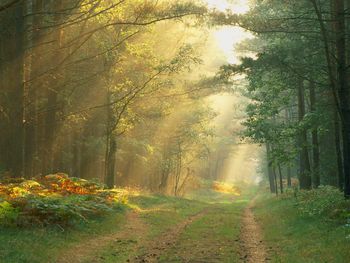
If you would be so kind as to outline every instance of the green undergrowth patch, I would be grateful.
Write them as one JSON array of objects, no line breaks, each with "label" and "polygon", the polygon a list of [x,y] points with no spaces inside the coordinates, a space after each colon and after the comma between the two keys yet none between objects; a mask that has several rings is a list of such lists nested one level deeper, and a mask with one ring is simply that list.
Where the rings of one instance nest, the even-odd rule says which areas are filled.
[{"label": "green undergrowth patch", "polygon": [[58,256],[75,244],[89,240],[102,235],[109,234],[111,230],[116,231],[122,227],[125,223],[125,218],[124,213],[113,213],[103,218],[95,219],[82,224],[78,224],[71,228],[67,229],[62,229],[60,226],[54,225],[46,227],[19,228],[0,228],[0,262],[8,262],[15,263],[19,262],[23,263],[28,262],[32,263],[41,262],[55,262]]},{"label": "green undergrowth patch", "polygon": [[278,198],[272,195],[262,192],[259,194],[254,211],[260,224],[263,228],[264,236],[268,247],[272,248],[271,256],[274,262],[289,262],[294,263],[317,262],[347,262],[350,257],[350,231],[348,219],[349,211],[349,201],[344,201],[342,194],[337,189],[330,187],[321,187],[320,189],[309,191],[298,191],[292,190],[283,195]]}]

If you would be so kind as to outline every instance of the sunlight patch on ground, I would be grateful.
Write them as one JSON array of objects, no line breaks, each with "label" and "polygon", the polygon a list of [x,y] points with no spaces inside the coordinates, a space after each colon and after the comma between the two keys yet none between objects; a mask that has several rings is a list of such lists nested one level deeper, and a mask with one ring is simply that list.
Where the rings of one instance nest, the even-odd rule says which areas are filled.
[{"label": "sunlight patch on ground", "polygon": [[236,196],[240,196],[241,195],[241,191],[239,188],[232,184],[222,182],[214,181],[212,185],[212,189],[217,192],[223,193],[232,194]]}]

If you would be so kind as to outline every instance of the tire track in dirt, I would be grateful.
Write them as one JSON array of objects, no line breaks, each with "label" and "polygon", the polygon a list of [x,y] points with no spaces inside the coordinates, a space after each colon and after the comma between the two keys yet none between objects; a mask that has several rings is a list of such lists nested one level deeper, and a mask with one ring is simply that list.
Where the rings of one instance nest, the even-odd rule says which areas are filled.
[{"label": "tire track in dirt", "polygon": [[[103,258],[96,258],[97,253],[112,244],[110,243],[126,240],[130,240],[133,238],[132,234],[137,234],[137,238],[142,238],[146,235],[147,227],[139,217],[139,213],[132,211],[127,213],[126,218],[126,225],[122,227],[122,229],[114,233],[106,235],[96,237],[92,237],[90,240],[74,245],[69,249],[54,262],[59,263],[73,263],[91,262],[89,263],[98,262],[104,262]],[[137,250],[137,240],[134,248],[135,254]]]},{"label": "tire track in dirt", "polygon": [[157,239],[149,242],[143,246],[146,252],[145,253],[130,259],[126,262],[137,263],[151,263],[158,262],[160,256],[170,248],[176,245],[176,243],[182,233],[186,228],[188,226],[194,222],[198,220],[207,214],[209,208],[207,208],[189,217],[180,223],[161,234]]},{"label": "tire track in dirt", "polygon": [[253,214],[252,209],[254,202],[254,198],[253,200],[244,211],[242,216],[241,227],[240,240],[239,238],[241,248],[240,252],[240,256],[241,262],[250,263],[264,263],[269,261],[268,253],[263,241],[263,237],[261,229]]}]

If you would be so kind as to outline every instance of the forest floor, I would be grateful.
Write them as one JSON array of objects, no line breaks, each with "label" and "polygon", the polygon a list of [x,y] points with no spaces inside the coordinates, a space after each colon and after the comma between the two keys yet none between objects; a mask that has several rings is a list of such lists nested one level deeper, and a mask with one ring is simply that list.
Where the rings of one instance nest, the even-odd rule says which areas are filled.
[{"label": "forest floor", "polygon": [[[132,198],[130,202],[135,206],[133,211],[127,212],[125,222],[122,228],[116,231],[72,246],[56,258],[54,262],[70,263],[74,257],[74,262],[208,262],[265,262],[254,259],[264,254],[264,251],[254,255],[254,247],[258,247],[257,251],[264,248],[260,244],[261,238],[257,235],[251,236],[246,232],[250,229],[241,226],[241,219],[243,211],[254,195],[254,191],[250,191],[240,197],[221,193],[199,191],[189,199],[184,199],[160,196],[141,196]],[[253,218],[247,219],[250,228],[253,223],[257,225]]]},{"label": "forest floor", "polygon": [[205,189],[199,190],[186,198],[178,198],[147,194],[130,197],[129,202],[130,209],[123,213],[113,214],[107,218],[91,222],[87,224],[64,230],[58,228],[18,229],[0,229],[0,262],[44,262],[73,263],[84,262],[88,263],[99,262],[162,262],[166,263],[177,262],[200,262],[204,263],[221,262],[231,263],[238,262],[345,262],[350,256],[349,248],[350,243],[342,226],[312,218],[304,218],[297,214],[292,200],[276,198],[255,187],[243,189],[241,196]]}]

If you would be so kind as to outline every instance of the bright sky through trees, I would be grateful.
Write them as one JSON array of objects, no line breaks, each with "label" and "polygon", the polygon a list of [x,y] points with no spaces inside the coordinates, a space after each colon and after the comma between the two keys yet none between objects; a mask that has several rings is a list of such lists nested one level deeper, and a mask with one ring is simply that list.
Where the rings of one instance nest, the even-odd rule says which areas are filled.
[{"label": "bright sky through trees", "polygon": [[[214,31],[213,34],[216,40],[218,46],[223,52],[227,58],[227,61],[232,64],[239,63],[239,59],[234,49],[235,45],[239,43],[245,39],[253,37],[249,32],[248,32],[239,27],[225,26],[226,27],[221,27]],[[248,0],[241,0],[234,3],[230,3],[225,0],[205,0],[210,8],[216,9],[220,11],[230,10],[234,13],[243,14],[249,11]]]},{"label": "bright sky through trees", "polygon": [[225,11],[228,9],[233,11],[234,13],[243,14],[249,11],[248,0],[243,0],[235,1],[235,3],[229,3],[228,1],[224,0],[206,0],[207,3],[210,8],[214,8],[220,11]]}]

